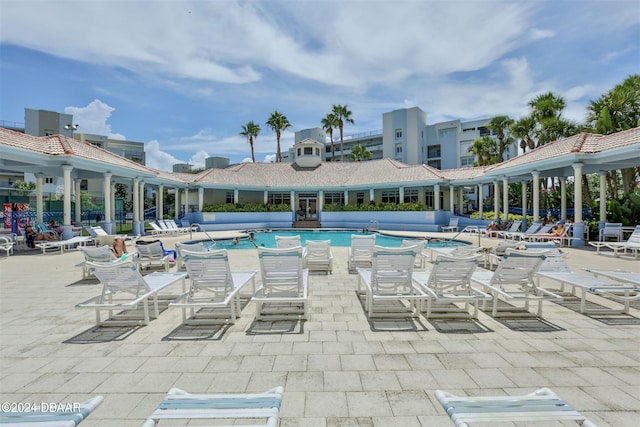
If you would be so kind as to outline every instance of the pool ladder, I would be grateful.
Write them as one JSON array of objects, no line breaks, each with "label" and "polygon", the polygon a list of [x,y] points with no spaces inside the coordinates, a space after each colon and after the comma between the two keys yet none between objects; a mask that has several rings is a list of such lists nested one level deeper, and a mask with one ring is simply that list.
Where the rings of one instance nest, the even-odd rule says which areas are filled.
[{"label": "pool ladder", "polygon": [[378,230],[379,229],[379,225],[377,220],[371,220],[365,228],[365,230],[370,231]]},{"label": "pool ladder", "polygon": [[[203,232],[214,244],[216,243],[215,241],[200,224],[196,223],[190,223],[191,231],[193,231],[195,227],[198,230],[196,231]],[[190,237],[191,239],[191,234]]]}]

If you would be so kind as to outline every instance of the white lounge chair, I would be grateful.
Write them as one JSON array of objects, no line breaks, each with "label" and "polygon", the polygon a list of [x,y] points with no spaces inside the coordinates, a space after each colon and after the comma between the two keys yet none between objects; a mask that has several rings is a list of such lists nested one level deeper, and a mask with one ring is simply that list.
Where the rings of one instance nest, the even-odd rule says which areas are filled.
[{"label": "white lounge chair", "polygon": [[[284,391],[284,387],[276,387],[263,393],[219,394],[191,394],[176,388],[171,389],[159,406],[141,427],[155,427],[162,420],[224,419],[229,419],[229,423],[222,424],[216,423],[216,426],[237,427],[238,425],[235,421],[247,420],[251,426],[260,427],[278,427],[279,411]],[[259,420],[260,424],[256,424]]]},{"label": "white lounge chair", "polygon": [[151,234],[153,236],[169,235],[174,234],[173,232],[164,227],[160,227],[160,222],[157,223],[149,220],[148,224],[152,227]]},{"label": "white lounge chair", "polygon": [[542,425],[546,421],[555,421],[560,422],[573,420],[583,427],[597,427],[548,388],[542,388],[530,394],[519,396],[467,397],[457,396],[439,389],[434,393],[447,414],[457,427],[468,427],[470,423],[482,423],[487,426],[495,423],[514,422],[514,423],[531,421],[537,425]]},{"label": "white lounge chair", "polygon": [[33,407],[28,411],[4,411],[0,412],[0,424],[9,427],[73,427],[78,425],[100,405],[104,401],[104,396],[97,396],[80,403],[72,403],[64,404],[60,403],[48,405],[48,408],[37,408]]},{"label": "white lounge chair", "polygon": [[447,226],[441,226],[441,231],[444,232],[449,232],[458,231],[458,227],[459,219],[457,218],[450,218],[449,223]]},{"label": "white lounge chair", "polygon": [[304,256],[304,267],[311,271],[317,271],[326,272],[327,274],[331,274],[333,270],[333,255],[331,249],[331,240],[307,240]]},{"label": "white lounge chair", "polygon": [[532,241],[536,241],[537,238],[541,235],[546,235],[550,233],[553,227],[553,224],[545,224],[547,225],[542,225],[536,232],[532,233],[526,233],[520,237],[521,240]]},{"label": "white lounge chair", "polygon": [[299,235],[288,236],[284,236],[276,235],[275,238],[276,244],[276,248],[283,249],[301,246],[301,240]]},{"label": "white lounge chair", "polygon": [[[111,324],[148,324],[150,320],[149,307],[149,299],[153,299],[154,307],[154,317],[159,316],[158,293],[178,281],[182,281],[183,293],[185,289],[184,280],[187,274],[183,272],[170,273],[162,272],[156,272],[143,277],[133,263],[125,262],[109,265],[94,263],[87,263],[93,274],[99,279],[103,286],[102,294],[76,305],[77,308],[94,309],[96,313],[96,322],[98,326],[107,322]],[[141,304],[143,308],[142,318],[137,314],[132,312]],[[105,322],[101,320],[100,311],[108,311],[109,315]],[[117,310],[125,310],[121,313],[112,313]]]},{"label": "white lounge chair", "polygon": [[542,226],[542,223],[533,223],[528,229],[523,232],[516,231],[510,232],[506,232],[504,231],[500,232],[502,237],[514,240],[525,240],[526,236],[533,234],[539,231]]},{"label": "white lounge chair", "polygon": [[86,243],[93,239],[88,236],[77,236],[66,240],[50,241],[40,241],[34,245],[42,250],[42,253],[45,254],[47,249],[60,249],[60,253],[64,253],[65,248],[67,249],[74,248],[78,246],[86,245]]},{"label": "white lounge chair", "polygon": [[597,276],[602,276],[610,278],[616,280],[633,284],[640,287],[640,272],[635,272],[620,270],[612,270],[594,269],[588,268],[585,270]]},{"label": "white lounge chair", "polygon": [[256,292],[252,299],[256,305],[256,320],[262,320],[300,318],[308,319],[308,270],[303,268],[303,255],[302,246],[284,249],[257,247],[261,273],[262,285]]},{"label": "white lounge chair", "polygon": [[167,273],[170,270],[171,260],[177,258],[177,254],[173,257],[173,251],[165,251],[163,246],[160,241],[151,242],[137,241],[135,245],[138,252],[138,256],[136,260],[137,264],[142,270],[145,266],[149,268],[155,265],[162,266]]},{"label": "white lounge chair", "polygon": [[[545,259],[544,253],[529,253],[525,251],[519,251],[508,248],[494,272],[476,270],[471,278],[472,282],[482,285],[493,297],[492,308],[492,316],[515,317],[529,314],[529,303],[538,302],[537,316],[542,318],[542,310],[543,302],[549,300],[562,301],[562,297],[538,286],[533,278]],[[524,314],[522,310],[516,311],[514,307],[503,308],[504,316],[500,314],[499,301],[500,296],[508,302],[517,301],[524,301]]]},{"label": "white lounge chair", "polygon": [[348,269],[349,273],[355,273],[357,267],[370,268],[372,263],[373,249],[375,245],[376,236],[375,234],[365,235],[355,235],[351,234],[351,245],[348,250]]},{"label": "white lounge chair", "polygon": [[614,256],[618,257],[621,251],[624,255],[628,251],[635,254],[634,257],[636,260],[640,251],[640,225],[637,225],[628,240],[623,242],[610,242],[606,241],[594,242],[589,242],[589,244],[597,248],[597,253],[600,253],[600,248],[605,247],[614,250]]},{"label": "white lounge chair", "polygon": [[424,250],[425,246],[428,241],[427,240],[413,239],[403,239],[401,243],[401,247],[406,247],[417,246],[418,250],[416,257],[416,261],[414,267],[418,269],[424,269],[425,263],[425,257]]},{"label": "white lounge chair", "polygon": [[176,265],[179,272],[184,266],[184,257],[182,253],[183,250],[194,252],[207,252],[202,242],[191,243],[177,242],[175,244],[175,249],[177,254]]},{"label": "white lounge chair", "polygon": [[[640,287],[629,285],[613,279],[603,280],[594,276],[572,271],[553,242],[546,243],[526,243],[526,251],[546,251],[547,256],[536,275],[538,285],[541,278],[554,281],[560,284],[559,292],[565,292],[565,285],[571,286],[570,294],[576,296],[576,289],[580,289],[580,305],[579,312],[585,314],[612,314],[629,312],[629,302],[640,298]],[[587,308],[587,293],[590,293],[607,296],[622,303],[623,309],[599,308]]]},{"label": "white lounge chair", "polygon": [[622,240],[622,223],[605,223],[604,227],[599,230],[599,241],[603,242],[610,238],[614,238],[618,242]]},{"label": "white lounge chair", "polygon": [[169,304],[169,307],[182,308],[183,324],[211,324],[228,323],[233,324],[240,315],[241,307],[240,292],[250,281],[252,285],[251,296],[256,292],[255,279],[256,271],[231,272],[228,260],[228,255],[225,249],[207,252],[193,252],[183,249],[182,252],[191,284],[190,289]]},{"label": "white lounge chair", "polygon": [[[418,250],[417,246],[395,248],[374,246],[371,268],[358,268],[358,293],[364,288],[365,296],[365,309],[369,318],[378,317],[414,317],[420,314],[417,308],[427,296],[420,286],[413,282],[413,271]],[[404,301],[408,301],[408,306],[404,306]],[[376,307],[377,302],[382,307]]]},{"label": "white lounge chair", "polygon": [[[111,248],[107,246],[91,247],[83,246],[78,248],[83,253],[85,260],[76,266],[83,267],[83,279],[85,279],[91,275],[88,263],[112,263],[121,262],[123,259],[116,258]],[[126,254],[124,259],[126,259],[133,254]]]},{"label": "white lounge chair", "polygon": [[[426,318],[439,317],[451,318],[455,317],[472,318],[476,319],[478,316],[479,302],[492,299],[491,295],[471,286],[470,278],[477,266],[482,254],[466,257],[455,257],[443,255],[438,255],[431,271],[413,273],[413,280],[423,288],[428,296],[426,308],[424,308]],[[457,307],[454,303],[464,303],[464,308]],[[469,314],[469,304],[474,307],[473,313]]]},{"label": "white lounge chair", "polygon": [[7,258],[10,254],[13,254],[13,249],[14,243],[13,239],[7,236],[0,236],[0,250],[6,251]]},{"label": "white lounge chair", "polygon": [[178,234],[182,234],[189,233],[191,230],[192,232],[191,227],[186,227],[180,226],[176,223],[174,219],[167,219],[169,220],[164,220],[164,222],[170,230],[174,230]]},{"label": "white lounge chair", "polygon": [[500,238],[510,238],[511,233],[517,233],[521,226],[522,222],[521,220],[517,220],[512,222],[511,226],[506,230],[498,230],[496,235]]}]

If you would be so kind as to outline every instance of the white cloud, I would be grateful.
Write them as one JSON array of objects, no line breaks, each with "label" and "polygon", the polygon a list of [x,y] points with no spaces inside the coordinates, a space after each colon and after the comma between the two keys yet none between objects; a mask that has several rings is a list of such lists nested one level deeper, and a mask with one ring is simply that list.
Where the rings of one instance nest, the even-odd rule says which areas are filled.
[{"label": "white cloud", "polygon": [[276,160],[276,154],[267,154],[269,155],[265,155],[263,162],[266,163],[274,163]]},{"label": "white cloud", "polygon": [[196,152],[191,158],[188,163],[192,165],[194,169],[198,169],[206,167],[205,166],[206,161],[205,163],[206,158],[210,157],[208,153],[203,150],[199,150],[201,151]]},{"label": "white cloud", "polygon": [[172,166],[177,163],[186,163],[180,160],[168,153],[160,149],[160,145],[156,139],[145,144],[146,165],[153,168],[166,171],[172,171]]},{"label": "white cloud", "polygon": [[111,125],[106,123],[114,110],[116,109],[97,99],[96,99],[84,107],[77,107],[71,106],[65,107],[64,112],[73,115],[74,124],[78,124],[78,128],[77,132],[94,134],[99,135],[105,135],[112,139],[126,140],[125,136],[121,134],[112,132]]}]

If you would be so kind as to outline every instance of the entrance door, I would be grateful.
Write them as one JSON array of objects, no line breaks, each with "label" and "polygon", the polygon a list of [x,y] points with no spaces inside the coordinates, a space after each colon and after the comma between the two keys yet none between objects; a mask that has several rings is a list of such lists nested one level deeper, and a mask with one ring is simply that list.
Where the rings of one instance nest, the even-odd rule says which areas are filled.
[{"label": "entrance door", "polygon": [[317,220],[317,196],[314,194],[299,194],[299,211],[298,220]]}]

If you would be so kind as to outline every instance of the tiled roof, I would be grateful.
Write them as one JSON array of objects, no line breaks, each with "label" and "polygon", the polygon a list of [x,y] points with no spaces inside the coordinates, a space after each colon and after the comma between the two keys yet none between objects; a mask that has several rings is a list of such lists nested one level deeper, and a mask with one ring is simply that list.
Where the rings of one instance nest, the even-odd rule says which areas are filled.
[{"label": "tiled roof", "polygon": [[77,140],[61,135],[55,135],[44,137],[39,137],[33,136],[3,128],[0,128],[0,144],[22,149],[51,156],[71,156],[96,161],[102,163],[140,171],[149,174],[157,174],[158,171],[117,155],[87,142]]},{"label": "tiled roof", "polygon": [[498,164],[486,168],[486,171],[491,171],[507,169],[517,166],[554,159],[562,156],[580,154],[592,154],[602,152],[607,150],[640,144],[640,128],[634,128],[626,131],[620,132],[610,135],[602,135],[583,133],[549,143],[529,151],[524,154],[510,159]]},{"label": "tiled roof", "polygon": [[[0,127],[0,146],[12,147],[49,156],[71,156],[101,163],[130,169],[165,182],[170,186],[172,182],[184,185],[202,183],[211,186],[247,188],[347,188],[411,184],[420,185],[424,182],[437,182],[445,180],[471,180],[483,177],[496,171],[507,174],[525,165],[542,164],[549,160],[580,154],[588,155],[605,151],[640,145],[640,127],[606,136],[584,133],[550,143],[496,165],[481,167],[440,170],[424,165],[406,165],[388,158],[363,162],[325,162],[314,168],[299,168],[295,163],[243,163],[224,169],[210,169],[197,174],[172,173],[158,170],[141,165],[93,145],[60,135],[45,137],[35,137]],[[635,156],[638,150],[632,150]]]}]

